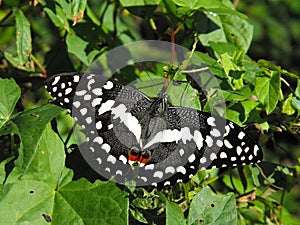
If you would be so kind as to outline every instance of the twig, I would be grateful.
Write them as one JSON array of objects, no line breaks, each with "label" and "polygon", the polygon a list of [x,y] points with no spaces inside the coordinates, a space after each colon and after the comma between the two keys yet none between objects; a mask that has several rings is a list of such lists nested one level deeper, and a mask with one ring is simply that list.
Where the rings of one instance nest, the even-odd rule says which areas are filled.
[{"label": "twig", "polygon": [[271,183],[271,182],[264,173],[261,167],[256,163],[255,164],[255,165],[258,169],[263,178],[267,181],[269,186],[273,187],[279,190],[284,190],[284,188],[283,188]]}]

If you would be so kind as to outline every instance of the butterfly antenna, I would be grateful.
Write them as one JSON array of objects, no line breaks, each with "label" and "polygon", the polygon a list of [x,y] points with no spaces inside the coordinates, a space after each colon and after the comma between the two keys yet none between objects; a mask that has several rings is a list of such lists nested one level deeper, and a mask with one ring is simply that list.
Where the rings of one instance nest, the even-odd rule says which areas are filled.
[{"label": "butterfly antenna", "polygon": [[[139,62],[137,62],[137,64],[141,65],[143,69],[153,84],[154,85],[150,85],[153,86],[157,89],[157,93],[158,92],[161,90],[157,88],[157,82],[156,84],[150,75],[147,71],[147,69],[144,64],[145,63]],[[150,87],[149,85],[148,87]]]}]

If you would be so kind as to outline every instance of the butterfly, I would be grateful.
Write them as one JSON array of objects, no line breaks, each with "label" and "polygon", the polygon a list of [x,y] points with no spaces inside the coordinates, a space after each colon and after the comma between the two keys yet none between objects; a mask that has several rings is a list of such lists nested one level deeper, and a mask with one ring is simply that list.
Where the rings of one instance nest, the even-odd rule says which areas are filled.
[{"label": "butterfly", "polygon": [[108,180],[113,177],[117,183],[132,182],[137,186],[152,185],[160,188],[167,185],[172,185],[178,182],[186,182],[199,170],[247,165],[259,162],[263,159],[262,149],[255,140],[240,127],[234,123],[218,116],[191,108],[171,105],[165,92],[160,92],[156,98],[150,98],[138,90],[134,88],[96,74],[74,73],[63,73],[50,77],[45,84],[46,89],[54,98],[53,103],[67,109],[72,115],[79,125],[83,127],[86,139],[79,147],[82,154],[91,167]]}]

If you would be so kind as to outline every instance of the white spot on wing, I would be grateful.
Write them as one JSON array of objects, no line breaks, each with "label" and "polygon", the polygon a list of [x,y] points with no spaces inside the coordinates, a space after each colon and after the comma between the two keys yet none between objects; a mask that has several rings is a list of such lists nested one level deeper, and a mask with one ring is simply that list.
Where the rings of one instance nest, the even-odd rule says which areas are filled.
[{"label": "white spot on wing", "polygon": [[206,137],[205,143],[206,141],[207,147],[212,147],[213,145],[213,140],[208,134]]},{"label": "white spot on wing", "polygon": [[221,148],[223,146],[223,142],[221,140],[217,140],[216,142],[217,146]]},{"label": "white spot on wing", "polygon": [[103,88],[108,90],[112,88],[113,87],[113,83],[111,81],[107,81],[105,85],[104,84]]},{"label": "white spot on wing", "polygon": [[97,160],[100,165],[102,163],[102,159],[98,157],[96,160],[96,162]]},{"label": "white spot on wing", "polygon": [[127,159],[124,155],[120,155],[119,158],[119,160],[123,162],[123,164],[126,164],[127,163]]},{"label": "white spot on wing", "polygon": [[81,111],[80,112],[82,116],[86,115],[87,111],[87,108],[83,108],[79,110]]},{"label": "white spot on wing", "polygon": [[238,145],[236,150],[238,155],[240,155],[242,152],[242,148],[239,146]]},{"label": "white spot on wing", "polygon": [[67,95],[72,92],[72,87],[71,89],[70,87],[65,90],[65,95]]},{"label": "white spot on wing", "polygon": [[74,101],[76,102],[73,102],[73,106],[76,108],[77,108],[82,104],[78,101]]},{"label": "white spot on wing", "polygon": [[116,175],[123,175],[123,172],[121,170],[117,170],[116,173]]},{"label": "white spot on wing", "polygon": [[220,154],[220,158],[227,158],[227,154],[225,152],[221,152]]},{"label": "white spot on wing", "polygon": [[244,150],[246,154],[248,152],[250,148],[248,147],[247,146]]},{"label": "white spot on wing", "polygon": [[233,148],[233,147],[230,142],[226,139],[224,141],[225,146],[230,149]]},{"label": "white spot on wing", "polygon": [[156,171],[153,175],[153,177],[158,177],[160,180],[163,176],[163,172],[161,171]]},{"label": "white spot on wing", "polygon": [[105,143],[100,147],[107,152],[108,154],[111,149],[111,147],[106,143]]},{"label": "white spot on wing", "polygon": [[180,156],[183,156],[184,155],[184,151],[185,150],[181,149],[179,151]]},{"label": "white spot on wing", "polygon": [[226,125],[225,128],[225,132],[223,136],[224,136],[224,137],[228,135],[230,131],[230,129],[229,125]]},{"label": "white spot on wing", "polygon": [[54,80],[51,85],[53,86],[57,84],[59,82],[60,78],[60,76],[58,76],[54,78]]},{"label": "white spot on wing", "polygon": [[112,106],[114,105],[115,101],[113,100],[107,100],[106,102],[102,103],[102,104],[98,110],[98,115],[100,115],[110,110],[112,110]]},{"label": "white spot on wing", "polygon": [[85,119],[88,124],[91,124],[92,122],[92,118],[90,117],[88,117]]},{"label": "white spot on wing", "polygon": [[195,154],[193,154],[188,157],[188,161],[191,163],[194,162],[195,158],[196,160]]},{"label": "white spot on wing", "polygon": [[245,134],[242,130],[238,135],[238,138],[241,140],[244,138]]},{"label": "white spot on wing", "polygon": [[176,169],[176,171],[182,173],[182,174],[186,174],[186,169],[182,166],[178,166]]},{"label": "white spot on wing", "polygon": [[201,165],[202,164],[206,163],[207,160],[206,157],[203,156],[200,160]]},{"label": "white spot on wing", "polygon": [[102,138],[98,136],[99,137],[94,138],[93,142],[98,142],[96,143],[102,144],[103,143],[103,139]]},{"label": "white spot on wing", "polygon": [[100,88],[96,88],[92,90],[93,93],[98,96],[102,95],[102,89]]},{"label": "white spot on wing", "polygon": [[194,137],[191,135],[190,128],[188,127],[183,127],[185,128],[181,128],[181,138],[184,144],[186,144],[187,139],[189,141]]},{"label": "white spot on wing", "polygon": [[215,123],[215,118],[213,117],[209,117],[207,120],[208,125],[212,126],[216,126]]},{"label": "white spot on wing", "polygon": [[203,146],[203,138],[201,133],[197,130],[195,131],[194,132],[194,136],[193,138],[196,144],[198,150],[200,150]]},{"label": "white spot on wing", "polygon": [[170,181],[166,181],[164,184],[164,186],[169,186],[171,184]]},{"label": "white spot on wing", "polygon": [[96,124],[96,129],[99,130],[102,128],[102,122],[100,121],[99,120]]},{"label": "white spot on wing", "polygon": [[117,163],[116,162],[116,158],[112,155],[109,155],[107,159],[107,161],[112,163],[113,164]]},{"label": "white spot on wing", "polygon": [[90,94],[86,94],[85,96],[84,94],[84,100],[87,101],[91,99],[91,95]]},{"label": "white spot on wing", "polygon": [[73,77],[73,81],[77,83],[79,82],[80,78],[80,76],[78,75],[76,75]]},{"label": "white spot on wing", "polygon": [[102,100],[101,98],[97,98],[93,99],[92,103],[92,107],[94,107],[98,105],[100,105],[100,104]]},{"label": "white spot on wing", "polygon": [[210,161],[211,160],[217,159],[217,157],[215,153],[211,153],[210,157]]},{"label": "white spot on wing", "polygon": [[145,170],[153,170],[154,168],[154,164],[150,164],[145,166]]},{"label": "white spot on wing", "polygon": [[91,85],[96,82],[94,81],[96,80],[92,79],[90,81],[89,79],[87,86],[88,86],[88,90],[92,89],[91,88]]},{"label": "white spot on wing", "polygon": [[212,136],[217,137],[221,136],[221,134],[219,130],[215,128],[214,129],[210,131],[210,133]]},{"label": "white spot on wing", "polygon": [[254,154],[256,157],[259,150],[259,148],[256,144],[254,147]]},{"label": "white spot on wing", "polygon": [[174,174],[175,172],[175,168],[173,166],[169,166],[165,169],[165,173],[169,173]]},{"label": "white spot on wing", "polygon": [[75,94],[77,96],[82,96],[86,94],[88,92],[86,90],[82,90],[80,91],[76,91]]}]

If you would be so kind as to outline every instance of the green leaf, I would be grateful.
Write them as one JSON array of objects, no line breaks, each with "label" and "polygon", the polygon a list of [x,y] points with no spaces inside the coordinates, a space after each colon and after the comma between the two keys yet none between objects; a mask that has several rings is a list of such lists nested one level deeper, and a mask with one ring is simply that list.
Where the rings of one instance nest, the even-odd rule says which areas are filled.
[{"label": "green leaf", "polygon": [[214,194],[208,186],[206,186],[200,191],[196,194],[190,206],[188,218],[188,225],[197,224],[216,225],[233,224],[237,224],[237,220],[236,201],[233,193],[229,193],[225,195],[218,194],[218,195]]},{"label": "green leaf", "polygon": [[170,96],[170,100],[172,104],[172,105],[181,106],[192,108],[199,110],[201,109],[200,101],[196,90],[187,82],[183,82],[182,84],[181,82],[178,86],[170,85],[169,86],[167,90],[167,94]]},{"label": "green leaf", "polygon": [[173,202],[167,201],[166,204],[166,225],[184,225],[186,224],[185,219],[183,213],[181,209],[177,204]]},{"label": "green leaf", "polygon": [[27,134],[33,139],[33,143],[38,138],[38,146],[36,152],[33,144],[33,152],[30,148],[26,148],[28,155],[32,153],[32,162],[27,163],[27,167],[20,171],[23,175],[15,179],[10,178],[11,176],[16,177],[15,174],[10,174],[5,185],[0,186],[0,218],[7,224],[30,224],[34,225],[47,224],[51,219],[52,224],[128,224],[128,201],[127,194],[121,190],[112,182],[103,182],[97,181],[92,184],[84,179],[72,181],[73,174],[72,171],[64,167],[64,147],[58,136],[52,131],[49,123],[42,131],[39,137],[35,137],[37,134]]},{"label": "green leaf", "polygon": [[[48,133],[44,133],[44,131],[52,119],[63,111],[62,108],[49,104],[26,111],[17,115],[13,120],[14,124],[18,127],[19,133],[18,133],[23,147],[19,149],[19,156],[15,163],[15,167],[11,173],[8,180],[10,182],[23,176],[26,177],[39,177],[40,180],[50,179],[49,182],[55,183],[55,176],[58,176],[60,167],[64,164],[64,152],[57,152],[58,147],[61,147],[62,143],[59,139],[51,139]],[[46,136],[49,142],[42,142],[42,136]],[[44,173],[45,168],[47,168],[51,166],[51,172]],[[51,152],[47,152],[47,148],[51,148],[50,144],[54,147]]]},{"label": "green leaf", "polygon": [[21,10],[17,8],[13,8],[14,14],[15,12],[16,30],[16,38],[17,52],[19,60],[19,64],[24,65],[24,64],[29,62],[29,58],[32,51],[31,39],[31,35],[30,24],[29,22]]},{"label": "green leaf", "polygon": [[241,70],[239,66],[234,63],[233,60],[232,56],[231,56],[227,53],[225,53],[221,55],[222,64],[225,72],[227,75],[228,76],[229,76],[230,71],[239,71]]},{"label": "green leaf", "polygon": [[64,19],[60,18],[59,15],[55,14],[50,8],[44,8],[44,10],[48,15],[49,17],[56,27],[63,27],[64,25],[64,21],[65,23]]},{"label": "green leaf", "polygon": [[3,184],[6,178],[6,173],[5,168],[6,164],[13,160],[16,157],[12,156],[10,157],[9,157],[3,160],[0,164],[0,184],[1,186],[2,182]]},{"label": "green leaf", "polygon": [[44,217],[48,217],[51,220],[53,225],[66,224],[80,224],[84,225],[105,224],[128,224],[128,200],[124,192],[117,188],[115,184],[97,181],[91,185],[87,180],[83,179],[75,181],[71,181],[73,173],[65,172],[66,177],[62,177],[63,180],[67,180],[67,183],[58,183],[57,188],[50,187],[47,183],[31,179],[27,180],[20,180],[16,182],[0,186],[0,216],[2,221],[5,221],[5,224],[29,224],[34,225],[49,224]]},{"label": "green leaf", "polygon": [[295,97],[292,97],[292,106],[294,106],[299,112],[300,110],[300,100]]},{"label": "green leaf", "polygon": [[120,0],[121,5],[124,7],[128,7],[143,6],[158,5],[160,2],[160,0]]},{"label": "green leaf", "polygon": [[83,18],[84,12],[86,8],[86,6],[87,0],[73,0],[72,2],[72,6],[71,11],[72,17],[74,21],[74,22],[73,26],[74,25],[78,22],[77,21],[81,20]]},{"label": "green leaf", "polygon": [[226,37],[223,30],[222,29],[218,29],[213,31],[212,31],[206,34],[201,34],[199,35],[199,39],[204,46],[210,46],[210,42],[227,42]]},{"label": "green leaf", "polygon": [[223,29],[228,42],[233,44],[239,48],[240,49],[247,51],[249,48],[252,40],[253,34],[253,27],[249,22],[249,21],[238,16],[230,14],[221,14],[220,17],[220,21],[221,19]]},{"label": "green leaf", "polygon": [[196,0],[192,0],[188,1],[182,0],[173,0],[174,3],[180,6],[185,7],[192,9],[196,9],[205,8],[207,9],[212,8],[217,8],[223,5],[220,0],[200,0],[202,1]]},{"label": "green leaf", "polygon": [[58,192],[55,196],[54,202],[53,221],[57,224],[69,224],[73,221],[71,224],[78,224],[82,221],[80,224],[88,224],[92,225],[97,224],[128,224],[128,209],[129,203],[126,192],[122,191],[112,182],[103,182],[97,181],[91,185],[86,179],[81,179],[74,182],[70,182],[62,187],[58,187]]},{"label": "green leaf", "polygon": [[244,109],[244,112],[246,119],[250,116],[249,115],[251,112],[252,111],[261,103],[249,100],[245,100],[247,101],[242,101],[241,103]]},{"label": "green leaf", "polygon": [[194,54],[195,54],[201,58],[201,60],[202,60],[208,65],[211,72],[213,74],[221,78],[227,78],[226,74],[225,74],[224,70],[220,65],[217,60],[216,60],[201,52],[199,52],[195,51]]},{"label": "green leaf", "polygon": [[295,95],[299,98],[300,98],[300,79],[298,79],[297,82],[297,86],[295,91]]},{"label": "green leaf", "polygon": [[259,100],[265,107],[267,114],[270,114],[275,108],[278,102],[280,89],[281,88],[280,77],[280,73],[276,71],[271,71],[270,76],[266,75],[265,73],[259,74],[256,78],[255,92]]},{"label": "green leaf", "polygon": [[148,222],[141,212],[137,210],[130,209],[130,212],[134,219],[142,223],[148,224]]},{"label": "green leaf", "polygon": [[234,45],[230,43],[217,42],[213,42],[213,41],[209,43],[211,48],[213,49],[217,57],[220,58],[221,55],[224,54],[228,54],[233,53],[233,52],[238,50],[238,48]]},{"label": "green leaf", "polygon": [[79,37],[75,35],[69,34],[68,34],[66,38],[66,43],[68,48],[68,52],[73,54],[85,64],[85,65],[89,65],[89,63],[87,59],[87,55],[85,51],[86,48],[88,44],[89,43],[83,40]]},{"label": "green leaf", "polygon": [[234,101],[242,101],[248,99],[250,97],[251,97],[252,92],[250,87],[248,86],[244,86],[242,89],[233,91],[221,90],[220,90],[223,95],[223,96],[225,100]]},{"label": "green leaf", "polygon": [[282,113],[284,113],[288,115],[291,115],[295,113],[295,110],[292,104],[292,102],[293,94],[292,93],[288,95],[290,96],[284,101],[284,102],[282,106]]},{"label": "green leaf", "polygon": [[0,100],[1,98],[0,105],[0,128],[8,121],[9,121],[11,117],[16,104],[19,99],[21,95],[21,91],[19,87],[13,79],[1,79],[0,77]]}]

